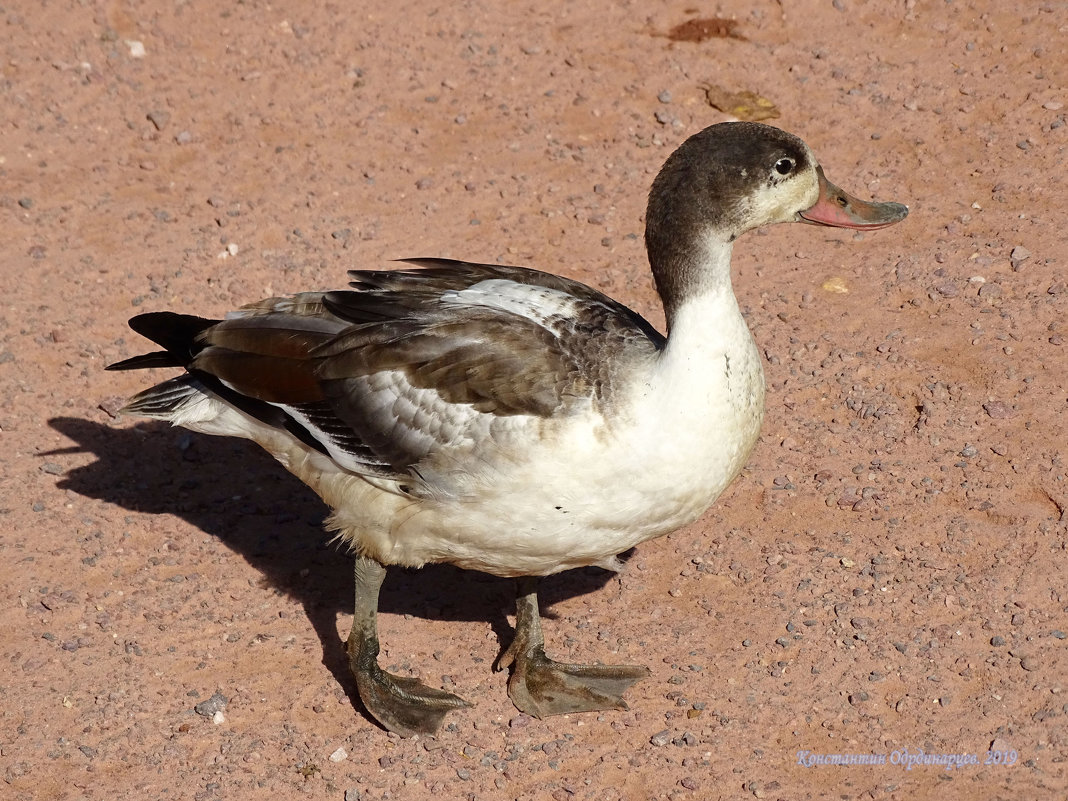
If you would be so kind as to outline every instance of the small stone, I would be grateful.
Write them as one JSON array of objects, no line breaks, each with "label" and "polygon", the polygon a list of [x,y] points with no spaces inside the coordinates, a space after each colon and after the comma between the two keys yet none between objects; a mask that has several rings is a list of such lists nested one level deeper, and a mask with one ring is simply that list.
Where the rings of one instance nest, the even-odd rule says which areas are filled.
[{"label": "small stone", "polygon": [[667,90],[663,90],[657,94],[657,98],[660,103],[667,104],[671,102],[672,98],[671,92]]},{"label": "small stone", "polygon": [[143,42],[136,40],[125,40],[130,56],[135,59],[145,58],[146,52]]},{"label": "small stone", "polygon": [[959,296],[959,289],[956,284],[950,281],[946,281],[936,285],[933,287],[934,291],[946,298],[951,298]]},{"label": "small stone", "polygon": [[361,801],[361,791],[356,788],[350,788],[345,790],[344,797],[344,801]]},{"label": "small stone", "polygon": [[213,717],[215,713],[225,709],[228,704],[228,699],[220,693],[216,692],[208,699],[199,703],[194,706],[194,711],[198,714],[205,717]]},{"label": "small stone", "polygon": [[649,742],[654,746],[659,747],[665,746],[669,743],[671,739],[669,730],[665,729],[655,734],[651,737]]},{"label": "small stone", "polygon": [[1006,641],[1005,638],[999,635],[995,635],[990,639],[990,644],[995,647],[1002,647],[1006,645]]},{"label": "small stone", "polygon": [[1003,419],[1010,418],[1015,415],[1015,410],[1008,404],[999,400],[990,400],[983,404],[983,408],[992,419]]},{"label": "small stone", "polygon": [[1026,656],[1021,659],[1020,665],[1023,669],[1029,672],[1039,670],[1039,663],[1032,657]]},{"label": "small stone", "polygon": [[22,197],[17,201],[19,206],[24,209],[28,210],[32,208],[33,204],[32,198],[26,197]]},{"label": "small stone", "polygon": [[1053,637],[1059,639],[1063,640],[1067,636],[1064,631],[1060,630],[1053,630],[1051,633]]},{"label": "small stone", "polygon": [[330,754],[328,758],[331,762],[337,763],[346,759],[348,755],[346,751],[343,747],[339,747],[334,752]]},{"label": "small stone", "polygon": [[1010,259],[1015,263],[1023,262],[1029,258],[1032,254],[1028,249],[1022,246],[1015,246],[1010,253]]}]

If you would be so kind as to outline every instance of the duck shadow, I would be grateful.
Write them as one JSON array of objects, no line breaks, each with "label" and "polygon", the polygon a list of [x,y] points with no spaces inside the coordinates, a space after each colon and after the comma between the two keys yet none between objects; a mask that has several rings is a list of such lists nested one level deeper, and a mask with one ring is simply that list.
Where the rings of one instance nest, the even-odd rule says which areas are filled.
[{"label": "duck shadow", "polygon": [[[323,646],[323,662],[346,692],[355,708],[365,715],[349,665],[344,641],[337,634],[337,614],[351,614],[353,598],[352,561],[321,526],[329,510],[315,494],[254,444],[242,440],[202,435],[154,422],[123,429],[78,418],[61,417],[48,420],[50,427],[77,444],[50,453],[93,453],[95,462],[68,471],[56,487],[140,513],[164,513],[177,516],[224,543],[262,573],[266,583],[300,602]],[[447,621],[488,621],[504,647],[515,634],[505,615],[514,612],[515,582],[447,565],[429,565],[419,570],[392,568],[380,593],[380,612]],[[584,568],[545,578],[539,589],[543,617],[552,618],[551,605],[601,589],[614,575],[598,568]]]}]

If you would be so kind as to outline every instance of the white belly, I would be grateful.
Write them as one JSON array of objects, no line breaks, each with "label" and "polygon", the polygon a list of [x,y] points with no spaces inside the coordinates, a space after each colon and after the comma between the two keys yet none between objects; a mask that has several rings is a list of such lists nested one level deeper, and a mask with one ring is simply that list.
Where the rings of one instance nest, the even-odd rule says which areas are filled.
[{"label": "white belly", "polygon": [[763,412],[764,384],[759,358],[747,337],[748,347],[734,353],[729,371],[724,358],[699,364],[701,376],[683,382],[686,390],[667,382],[649,381],[608,427],[580,420],[547,440],[526,447],[524,457],[462,499],[412,500],[385,492],[356,477],[328,478],[318,490],[336,511],[329,524],[361,552],[387,564],[421,565],[427,562],[446,562],[503,576],[544,575],[586,565],[614,566],[616,555],[644,541],[685,526],[703,513],[741,470],[757,439]]}]

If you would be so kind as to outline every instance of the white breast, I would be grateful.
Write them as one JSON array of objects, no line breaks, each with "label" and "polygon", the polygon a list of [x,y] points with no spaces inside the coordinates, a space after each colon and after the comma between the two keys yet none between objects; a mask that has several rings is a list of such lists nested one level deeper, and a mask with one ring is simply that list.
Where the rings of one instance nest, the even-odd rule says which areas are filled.
[{"label": "white breast", "polygon": [[730,291],[696,301],[678,313],[669,347],[657,358],[634,366],[627,398],[605,418],[591,407],[587,414],[543,425],[538,439],[491,442],[507,452],[487,454],[487,461],[497,464],[492,481],[473,487],[463,501],[444,499],[407,504],[399,498],[386,505],[360,482],[346,482],[343,499],[328,500],[338,511],[334,523],[357,547],[385,562],[417,566],[429,561],[443,561],[500,575],[541,575],[590,564],[612,567],[615,555],[643,541],[669,532],[699,517],[739,472],[757,439],[763,411],[764,386],[760,358]]}]

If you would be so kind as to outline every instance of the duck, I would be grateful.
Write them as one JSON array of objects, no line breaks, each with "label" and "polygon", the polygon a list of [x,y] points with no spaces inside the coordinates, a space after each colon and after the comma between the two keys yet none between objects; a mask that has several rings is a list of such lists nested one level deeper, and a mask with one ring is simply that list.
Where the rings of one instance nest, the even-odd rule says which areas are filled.
[{"label": "duck", "polygon": [[644,243],[667,325],[664,334],[633,310],[582,282],[533,269],[435,258],[406,259],[400,269],[350,270],[347,290],[300,292],[250,303],[217,319],[162,310],[139,314],[128,325],[162,349],[111,364],[107,370],[178,368],[184,371],[133,396],[121,411],[201,432],[253,440],[320,496],[331,510],[325,524],[354,555],[355,604],[346,650],[360,699],[373,720],[402,737],[435,734],[446,715],[470,702],[411,676],[392,675],[379,666],[378,598],[388,568],[444,563],[517,580],[515,635],[494,666],[509,670],[508,693],[517,709],[536,717],[627,708],[623,694],[650,671],[641,665],[565,664],[546,655],[537,590],[541,577],[588,565],[619,571],[624,552],[697,520],[740,472],[759,438],[766,391],[761,358],[731,287],[731,255],[736,238],[763,225],[794,222],[866,231],[893,225],[907,217],[905,204],[861,201],[830,183],[810,148],[798,136],[762,123],[722,122],[691,135],[666,159],[649,192]]}]

